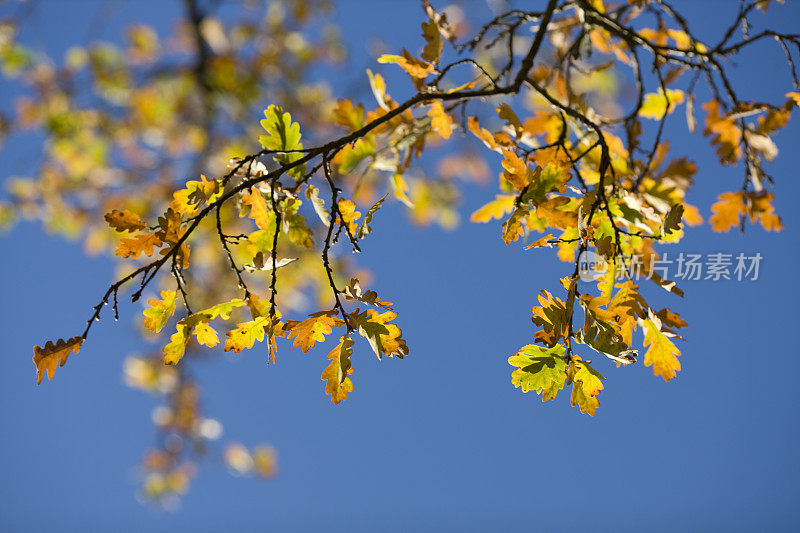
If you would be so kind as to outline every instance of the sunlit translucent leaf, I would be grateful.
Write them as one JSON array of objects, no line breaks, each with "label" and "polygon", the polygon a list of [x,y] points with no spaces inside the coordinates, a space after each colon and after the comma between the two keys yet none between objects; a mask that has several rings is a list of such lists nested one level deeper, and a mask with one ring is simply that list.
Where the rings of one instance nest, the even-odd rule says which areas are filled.
[{"label": "sunlit translucent leaf", "polygon": [[352,382],[348,375],[353,373],[351,361],[352,350],[354,343],[346,334],[340,339],[340,343],[328,354],[328,358],[331,362],[321,375],[321,379],[326,381],[325,393],[330,395],[332,403],[337,404],[346,399],[349,392],[353,390]]},{"label": "sunlit translucent leaf", "polygon": [[645,330],[644,346],[649,348],[645,354],[644,365],[653,367],[653,373],[667,381],[675,377],[677,372],[680,371],[681,367],[678,357],[680,352],[670,339],[661,331],[661,321],[657,317],[653,317],[643,321],[643,326]]},{"label": "sunlit translucent leaf", "polygon": [[73,352],[77,354],[83,341],[83,337],[74,337],[67,340],[59,339],[55,344],[51,341],[47,342],[44,347],[36,346],[33,347],[34,355],[33,360],[37,369],[37,384],[40,384],[45,374],[47,374],[49,379],[54,378],[56,366],[64,366],[69,355]]},{"label": "sunlit translucent leaf", "polygon": [[225,351],[233,350],[236,354],[246,349],[252,348],[256,341],[262,341],[264,337],[264,329],[269,323],[271,319],[267,316],[261,316],[252,321],[241,323],[233,330],[226,332]]},{"label": "sunlit translucent leaf", "polygon": [[152,332],[157,333],[161,331],[170,317],[174,314],[176,297],[176,291],[170,290],[164,290],[160,292],[162,300],[150,300],[149,303],[151,307],[143,311],[144,316],[143,323],[146,328]]},{"label": "sunlit translucent leaf", "polygon": [[189,341],[189,326],[178,323],[176,332],[171,335],[169,343],[163,347],[162,351],[164,363],[173,365],[178,363],[183,357],[185,353],[185,349]]},{"label": "sunlit translucent leaf", "polygon": [[317,342],[324,342],[326,335],[332,333],[334,327],[340,327],[344,322],[336,316],[337,311],[324,311],[309,315],[309,318],[302,321],[286,321],[284,329],[287,333],[287,338],[294,339],[293,346],[302,348],[303,352],[308,352]]},{"label": "sunlit translucent leaf", "polygon": [[668,112],[672,113],[678,105],[682,103],[684,99],[684,95],[683,91],[674,89],[667,89],[666,93],[659,88],[659,92],[646,94],[638,115],[647,118],[659,120]]},{"label": "sunlit translucent leaf", "polygon": [[581,412],[594,416],[599,405],[599,401],[596,397],[603,388],[602,380],[606,380],[603,376],[589,366],[588,362],[582,360],[577,356],[573,356],[567,369],[568,384],[572,384],[571,404],[578,407]]},{"label": "sunlit translucent leaf", "polygon": [[512,372],[512,384],[525,392],[534,391],[541,394],[543,401],[554,399],[559,391],[563,388],[567,377],[566,372],[566,362],[564,358],[564,347],[560,344],[549,349],[530,344],[520,349],[516,356],[509,357],[508,363],[518,368]]},{"label": "sunlit translucent leaf", "polygon": [[[264,148],[268,150],[291,152],[303,149],[299,124],[292,121],[290,113],[283,111],[281,106],[271,105],[264,111],[265,117],[260,123],[268,135],[259,136],[259,140]],[[275,156],[276,161],[285,165],[302,158],[302,154],[298,152],[292,152]],[[304,170],[302,166],[292,168],[289,174],[295,177],[301,177]]]},{"label": "sunlit translucent leaf", "polygon": [[149,256],[153,255],[154,248],[158,248],[162,245],[162,241],[157,235],[147,233],[136,235],[131,238],[123,238],[117,246],[116,251],[116,255],[126,258],[136,259],[142,254]]}]

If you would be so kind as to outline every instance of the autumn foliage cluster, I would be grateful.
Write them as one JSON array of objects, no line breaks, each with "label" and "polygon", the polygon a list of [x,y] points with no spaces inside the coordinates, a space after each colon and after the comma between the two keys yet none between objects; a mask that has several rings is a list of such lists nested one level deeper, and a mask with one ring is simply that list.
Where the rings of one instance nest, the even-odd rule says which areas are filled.
[{"label": "autumn foliage cluster", "polygon": [[[146,493],[157,500],[184,491],[193,468],[191,457],[214,439],[214,421],[201,416],[198,386],[183,369],[212,347],[239,353],[262,344],[271,364],[291,348],[306,352],[327,341],[327,359],[320,362],[322,390],[335,404],[346,400],[356,381],[354,361],[371,353],[380,358],[409,356],[395,305],[368,288],[369,278],[352,259],[372,239],[382,238],[370,226],[384,204],[398,201],[416,223],[454,226],[460,187],[464,180],[483,181],[491,168],[499,172],[496,189],[470,221],[494,224],[506,245],[551,250],[567,265],[557,295],[543,290],[532,308],[533,333],[515,355],[497,354],[497,364],[510,363],[512,385],[550,401],[563,392],[579,411],[595,416],[610,367],[642,363],[667,382],[680,371],[679,330],[688,326],[677,312],[654,302],[684,295],[678,285],[647,266],[659,259],[659,245],[680,242],[686,226],[705,223],[700,209],[686,202],[698,169],[686,154],[675,154],[663,133],[666,121],[673,120],[712,145],[721,165],[741,167],[744,179],[721,192],[708,220],[714,231],[728,231],[752,223],[774,232],[783,228],[773,206],[773,180],[765,166],[779,154],[773,139],[800,103],[793,60],[800,54],[800,36],[756,29],[759,14],[770,6],[766,0],[732,6],[730,31],[712,43],[692,34],[689,22],[667,2],[652,0],[553,0],[537,2],[532,11],[509,10],[488,21],[468,20],[460,9],[421,3],[421,32],[409,31],[408,47],[379,57],[366,73],[372,100],[330,99],[328,89],[311,77],[315,65],[340,62],[343,52],[335,28],[327,26],[327,3],[286,0],[257,8],[244,3],[238,16],[217,17],[188,0],[186,18],[166,37],[143,25],[130,27],[123,45],[100,43],[71,48],[62,65],[18,43],[14,19],[0,23],[0,59],[5,75],[24,85],[14,116],[3,123],[8,136],[35,130],[46,136],[40,164],[32,176],[7,180],[10,200],[0,207],[1,219],[32,218],[59,232],[83,239],[88,251],[119,257],[119,278],[102,293],[82,332],[33,348],[38,381],[50,377],[84,346],[97,319],[119,315],[120,297],[146,301],[141,322],[143,336],[161,342],[154,355],[126,360],[128,383],[165,397],[157,430],[201,446],[165,446],[146,455]],[[769,41],[787,54],[786,98],[778,102],[742,100],[729,76],[730,58],[746,47]],[[271,476],[276,471],[273,451],[232,444],[225,455],[234,472]],[[592,283],[580,282],[578,258],[591,250],[612,266]],[[424,158],[439,158],[435,176],[422,170]],[[641,280],[631,272],[634,256],[645,264]],[[408,79],[389,88],[390,68]],[[622,97],[618,87],[629,86],[632,97]],[[81,357],[95,357],[88,343]]]}]

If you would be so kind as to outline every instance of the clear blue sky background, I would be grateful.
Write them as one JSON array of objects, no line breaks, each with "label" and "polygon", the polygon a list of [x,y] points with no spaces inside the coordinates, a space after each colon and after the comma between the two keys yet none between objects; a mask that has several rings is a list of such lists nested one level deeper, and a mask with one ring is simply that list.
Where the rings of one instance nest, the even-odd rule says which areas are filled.
[{"label": "clear blue sky background", "polygon": [[[323,350],[306,355],[285,349],[278,365],[266,367],[262,349],[215,361],[198,369],[208,414],[224,421],[226,437],[251,445],[268,441],[280,450],[280,476],[273,481],[234,478],[219,464],[203,464],[178,514],[160,512],[136,502],[136,467],[143,451],[154,441],[149,413],[156,401],[122,384],[121,360],[141,345],[131,324],[139,318],[139,306],[126,306],[120,325],[105,320],[55,380],[36,388],[30,347],[54,336],[72,336],[112,276],[111,260],[84,257],[80,245],[48,236],[28,222],[0,239],[0,322],[3,334],[0,400],[0,531],[374,531],[600,530],[607,531],[795,531],[800,469],[798,407],[797,289],[800,120],[796,120],[776,139],[783,152],[769,170],[778,179],[776,204],[787,228],[780,235],[749,227],[745,234],[716,235],[706,226],[690,230],[684,241],[669,252],[763,254],[762,274],[758,282],[686,282],[686,299],[651,292],[651,299],[680,311],[690,323],[678,378],[667,384],[640,364],[619,370],[599,358],[597,368],[609,378],[595,419],[578,413],[565,395],[546,404],[511,387],[506,358],[532,339],[530,309],[540,288],[554,289],[567,268],[547,251],[535,253],[501,243],[498,225],[464,225],[455,232],[409,229],[400,207],[394,204],[377,215],[374,237],[364,246],[363,263],[376,273],[376,289],[397,305],[412,353],[407,360],[378,362],[362,344],[354,361],[356,393],[336,407],[322,393]],[[337,18],[350,45],[354,65],[367,65],[365,41],[377,31],[394,48],[419,39],[420,13],[415,2],[348,2],[341,2]],[[30,36],[54,53],[83,38],[87,19],[103,1],[45,1],[30,23]],[[781,49],[771,43],[736,59],[742,96],[780,102],[791,87]],[[740,186],[741,170],[720,169],[704,139],[688,135],[679,117],[669,128],[675,150],[692,156],[699,163],[698,183],[690,199],[707,211],[717,193]],[[714,41],[733,14],[736,2],[678,2],[697,31]],[[116,40],[118,23],[174,17],[179,2],[126,2],[102,36]],[[793,2],[753,19],[759,25],[797,32],[800,6]],[[466,216],[494,193],[493,189],[469,189],[461,213]],[[19,153],[0,152],[2,172]]]}]

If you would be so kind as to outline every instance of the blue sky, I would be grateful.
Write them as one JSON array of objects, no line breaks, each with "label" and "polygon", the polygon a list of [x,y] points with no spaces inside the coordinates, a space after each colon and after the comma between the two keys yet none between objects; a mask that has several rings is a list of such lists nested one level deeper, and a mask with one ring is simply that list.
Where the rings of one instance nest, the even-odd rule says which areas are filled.
[{"label": "blue sky", "polygon": [[[530,309],[540,288],[553,289],[570,268],[547,251],[533,252],[502,244],[498,225],[463,224],[457,231],[411,228],[397,203],[379,212],[360,261],[375,273],[375,289],[396,304],[412,354],[405,360],[377,361],[362,343],[354,360],[356,391],[338,407],[322,394],[323,349],[304,354],[284,348],[278,365],[266,367],[262,349],[219,358],[197,369],[207,413],[225,423],[225,437],[251,445],[268,441],[279,450],[280,474],[274,481],[234,478],[220,464],[203,464],[178,513],[163,513],[136,502],[136,465],[154,438],[149,414],[156,401],[122,384],[121,362],[126,353],[145,348],[131,327],[141,308],[126,305],[120,324],[104,320],[56,380],[35,386],[31,346],[53,336],[71,336],[112,278],[112,260],[85,257],[80,245],[49,236],[27,222],[2,237],[0,315],[4,340],[0,386],[0,529],[7,531],[184,531],[256,530],[301,531],[473,531],[502,530],[707,531],[794,530],[800,463],[795,444],[800,432],[797,391],[800,362],[795,334],[800,213],[797,209],[800,124],[796,119],[775,139],[783,152],[769,168],[777,180],[776,205],[787,229],[775,235],[750,226],[744,234],[713,234],[707,225],[689,230],[685,239],[668,252],[763,254],[761,276],[757,282],[686,282],[684,300],[650,291],[652,301],[678,310],[689,322],[679,376],[668,384],[640,364],[618,370],[599,358],[597,367],[608,379],[597,416],[591,419],[570,406],[566,394],[544,405],[535,394],[524,395],[511,386],[507,357],[533,338]],[[341,2],[337,18],[350,45],[354,65],[368,65],[364,42],[377,30],[372,18],[391,20],[382,38],[395,48],[418,40],[420,15],[415,2],[374,2],[364,14],[361,2]],[[679,118],[667,128],[675,150],[693,157],[700,168],[690,200],[706,214],[715,195],[741,184],[741,169],[720,169],[704,138],[688,135]],[[741,55],[735,77],[744,98],[780,102],[791,87],[780,48],[769,45]],[[51,52],[84,38],[85,18],[103,2],[43,2],[33,26]],[[698,32],[714,40],[731,16],[735,2],[677,2]],[[177,10],[162,3],[127,3],[114,21],[155,20]],[[800,5],[789,3],[753,20],[760,26],[796,31]],[[494,189],[470,187],[460,209],[464,218],[494,194]],[[11,153],[2,151],[0,165],[4,176]],[[112,23],[103,37],[116,38]]]}]

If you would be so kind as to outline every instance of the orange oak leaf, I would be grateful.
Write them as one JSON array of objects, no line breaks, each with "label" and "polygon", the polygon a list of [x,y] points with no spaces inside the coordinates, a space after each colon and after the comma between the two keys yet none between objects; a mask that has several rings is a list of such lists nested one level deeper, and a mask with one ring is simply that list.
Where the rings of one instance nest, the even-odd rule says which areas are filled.
[{"label": "orange oak leaf", "polygon": [[138,231],[144,229],[146,226],[145,222],[141,220],[138,214],[132,212],[126,209],[122,210],[115,209],[103,216],[109,225],[109,226],[119,232],[129,231],[130,232]]},{"label": "orange oak leaf", "polygon": [[45,374],[48,373],[48,379],[52,379],[57,366],[64,366],[68,357],[73,351],[77,354],[84,339],[81,337],[77,336],[67,340],[59,339],[55,344],[51,341],[47,342],[44,347],[36,346],[33,347],[34,355],[33,360],[37,369],[37,385],[40,384]]},{"label": "orange oak leaf", "polygon": [[305,354],[318,342],[324,342],[326,335],[332,333],[334,327],[342,326],[344,323],[341,319],[335,316],[336,311],[324,311],[311,314],[308,318],[302,321],[287,321],[284,328],[288,333],[287,338],[294,338],[293,346],[301,348]]},{"label": "orange oak leaf", "polygon": [[146,233],[137,235],[132,238],[123,238],[117,246],[116,251],[116,255],[127,258],[137,259],[143,252],[147,257],[152,256],[154,247],[160,247],[162,244],[161,238],[153,234]]}]

